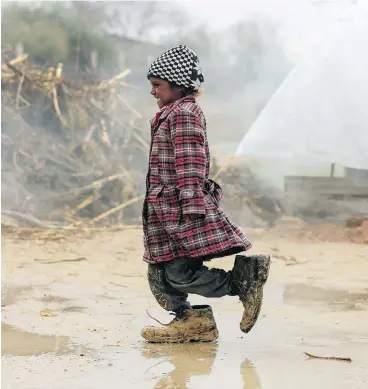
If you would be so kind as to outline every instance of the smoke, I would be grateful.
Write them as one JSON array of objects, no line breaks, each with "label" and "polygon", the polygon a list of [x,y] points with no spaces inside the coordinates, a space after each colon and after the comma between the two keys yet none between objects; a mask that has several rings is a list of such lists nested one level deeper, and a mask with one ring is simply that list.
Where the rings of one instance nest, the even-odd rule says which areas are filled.
[{"label": "smoke", "polygon": [[[77,52],[89,77],[93,72],[88,67],[90,50],[94,49],[94,43],[99,42],[98,68],[95,77],[107,79],[128,68],[132,71],[125,81],[134,87],[127,90],[125,97],[141,116],[140,130],[143,137],[146,123],[146,138],[149,138],[148,119],[154,115],[157,109],[155,102],[149,94],[149,86],[146,74],[150,62],[170,46],[180,43],[185,44],[197,51],[205,77],[202,96],[198,100],[206,116],[208,134],[212,155],[223,167],[235,152],[239,143],[293,67],[339,26],[339,22],[349,19],[349,12],[360,5],[357,1],[336,2],[332,1],[316,2],[293,1],[285,2],[275,0],[267,2],[249,1],[229,7],[229,2],[210,3],[206,2],[102,2],[95,6],[92,2],[85,2],[78,8],[75,2],[65,2],[76,16],[80,7],[85,8],[84,13],[90,8],[100,27],[105,26],[105,33],[100,33],[97,39],[87,35],[92,23],[85,17],[87,49],[83,53],[83,40],[72,51],[70,45],[76,40],[65,41],[66,34],[50,36],[47,47],[49,53],[55,52],[53,45],[60,48],[61,38],[72,53]],[[2,180],[11,191],[3,192],[3,203],[13,209],[32,209],[28,194],[11,171],[3,172]],[[24,14],[14,15],[12,21],[2,36],[9,39],[11,43],[18,42],[23,31],[31,44],[27,47],[39,49],[32,39],[36,35],[28,16],[24,19]],[[247,161],[248,166],[273,186],[283,188],[284,166],[270,161]],[[75,57],[64,53],[64,71],[71,73],[75,70]],[[306,174],[305,166],[294,166],[293,174]],[[69,21],[69,32],[77,20]],[[42,63],[42,55],[32,55]],[[57,7],[56,2],[47,7]],[[42,2],[36,6],[44,7]],[[115,119],[124,121],[123,117]],[[2,23],[6,28],[6,20]],[[3,148],[7,147],[3,141]]]}]

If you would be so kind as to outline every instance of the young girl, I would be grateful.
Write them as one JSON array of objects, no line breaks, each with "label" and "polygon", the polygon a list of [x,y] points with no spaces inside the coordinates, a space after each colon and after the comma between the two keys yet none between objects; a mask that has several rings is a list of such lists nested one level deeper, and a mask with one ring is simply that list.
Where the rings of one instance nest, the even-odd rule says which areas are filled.
[{"label": "young girl", "polygon": [[233,270],[210,269],[202,264],[206,261],[238,253],[251,249],[251,243],[218,206],[223,193],[219,185],[208,178],[210,169],[210,156],[207,138],[205,117],[195,98],[204,79],[196,54],[186,46],[180,45],[165,52],[149,67],[148,78],[152,87],[151,93],[156,100],[160,109],[151,123],[151,143],[148,172],[146,181],[147,189],[143,209],[143,223],[145,251],[143,260],[148,263],[148,279],[151,291],[162,308],[175,314],[175,319],[164,328],[148,326],[142,329],[142,336],[149,342],[162,342],[214,341],[219,335],[210,305],[192,306],[187,299],[189,294],[196,294],[207,297],[238,296],[243,303],[244,311],[240,326],[243,332],[249,332],[256,322],[261,308],[264,285],[268,277],[270,258],[264,255],[252,256],[236,255]]}]

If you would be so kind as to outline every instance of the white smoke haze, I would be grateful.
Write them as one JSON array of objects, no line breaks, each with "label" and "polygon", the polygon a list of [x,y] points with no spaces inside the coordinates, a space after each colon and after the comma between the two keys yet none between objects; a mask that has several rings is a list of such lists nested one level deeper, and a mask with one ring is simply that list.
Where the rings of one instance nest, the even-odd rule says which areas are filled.
[{"label": "white smoke haze", "polygon": [[[148,133],[148,119],[154,115],[157,109],[155,102],[149,94],[149,85],[145,75],[151,60],[166,49],[179,43],[186,44],[196,51],[201,62],[205,78],[202,95],[199,100],[207,119],[211,152],[221,166],[228,163],[245,135],[257,120],[280,86],[297,65],[310,56],[338,33],[343,25],[354,24],[357,18],[368,20],[368,1],[304,0],[283,1],[279,0],[258,1],[199,1],[67,2],[2,1],[2,14],[8,6],[23,6],[27,8],[55,9],[62,6],[58,15],[68,15],[71,28],[84,26],[88,33],[95,31],[100,40],[91,42],[99,42],[99,71],[101,77],[107,79],[127,68],[132,70],[127,80],[137,88],[125,93],[132,106],[136,107],[146,120]],[[331,163],[323,164],[308,158],[300,163],[284,160],[238,156],[232,163],[245,163],[266,182],[283,191],[285,175],[330,176]],[[11,22],[9,17],[2,19],[2,42],[15,48],[19,40],[30,38],[24,42],[25,49],[40,50],[34,42],[45,39],[36,22],[30,25],[21,14],[13,13]],[[59,43],[64,37],[63,33],[58,37],[56,28],[46,39],[56,61],[64,62],[64,74],[73,73],[75,61],[70,53],[63,52]],[[3,201],[21,202],[25,196],[11,173],[6,172],[7,185],[13,188],[12,195],[3,196]],[[335,166],[335,175],[344,176],[344,166]],[[44,67],[56,65],[51,61],[43,63],[41,54],[39,59]],[[53,44],[57,46],[57,50],[52,51]]]}]

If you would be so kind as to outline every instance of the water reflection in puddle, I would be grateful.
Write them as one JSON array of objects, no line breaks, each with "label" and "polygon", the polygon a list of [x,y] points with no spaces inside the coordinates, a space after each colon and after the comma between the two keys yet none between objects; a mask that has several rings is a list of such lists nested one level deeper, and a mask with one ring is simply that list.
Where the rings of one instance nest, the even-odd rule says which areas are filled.
[{"label": "water reflection in puddle", "polygon": [[10,287],[4,287],[3,285],[1,292],[1,303],[2,307],[5,307],[10,305],[16,303],[18,299],[22,296],[23,293],[28,292],[32,289],[30,286],[23,286],[8,288]]},{"label": "water reflection in puddle", "polygon": [[336,309],[347,311],[352,310],[362,310],[367,303],[368,305],[368,293],[351,293],[346,290],[342,290],[326,289],[321,287],[303,284],[288,284],[284,289],[284,303],[291,303],[296,302],[305,303],[306,301],[323,303],[335,310]]},{"label": "water reflection in puddle", "polygon": [[78,345],[71,344],[68,337],[62,336],[54,336],[42,335],[21,330],[4,323],[1,324],[2,336],[2,342],[1,346],[2,352],[2,356],[23,356],[40,355],[45,353],[66,354],[84,355],[89,351],[85,347]]},{"label": "water reflection in puddle", "polygon": [[[202,376],[211,374],[212,369],[216,356],[218,348],[218,343],[209,343],[207,344],[193,344],[171,345],[148,344],[144,344],[141,350],[142,355],[148,359],[158,360],[158,363],[165,362],[169,362],[174,366],[173,370],[159,378],[154,388],[161,388],[172,387],[174,384],[181,388],[185,388],[191,378],[197,376]],[[157,368],[155,363],[147,372],[152,368]]]},{"label": "water reflection in puddle", "polygon": [[[141,355],[148,359],[152,359],[154,363],[146,370],[145,375],[153,375],[156,380],[153,389],[174,388],[188,388],[190,382],[196,387],[216,387],[216,381],[219,386],[226,381],[233,384],[239,384],[235,387],[241,387],[249,389],[261,389],[261,382],[254,365],[250,360],[246,359],[242,362],[233,364],[234,360],[226,358],[227,353],[223,351],[219,353],[219,343],[208,343],[202,344],[191,343],[175,345],[143,344],[141,350]],[[216,374],[218,369],[223,369],[223,362],[224,358],[229,360],[233,366],[229,366],[227,370],[228,375],[224,374],[221,378]],[[167,369],[167,361],[173,366],[171,370]],[[165,373],[157,374],[162,368]]]}]

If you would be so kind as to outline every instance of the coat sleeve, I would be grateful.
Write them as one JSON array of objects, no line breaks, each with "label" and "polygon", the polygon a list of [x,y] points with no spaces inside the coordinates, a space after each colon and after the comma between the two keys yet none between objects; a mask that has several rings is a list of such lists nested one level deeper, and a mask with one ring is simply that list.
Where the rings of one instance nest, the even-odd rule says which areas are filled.
[{"label": "coat sleeve", "polygon": [[172,118],[170,124],[171,136],[174,144],[175,166],[178,179],[179,199],[183,214],[190,214],[205,215],[204,195],[202,190],[206,174],[206,162],[205,137],[203,125],[199,118],[194,113],[189,111],[182,110],[175,113]]}]

